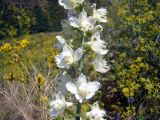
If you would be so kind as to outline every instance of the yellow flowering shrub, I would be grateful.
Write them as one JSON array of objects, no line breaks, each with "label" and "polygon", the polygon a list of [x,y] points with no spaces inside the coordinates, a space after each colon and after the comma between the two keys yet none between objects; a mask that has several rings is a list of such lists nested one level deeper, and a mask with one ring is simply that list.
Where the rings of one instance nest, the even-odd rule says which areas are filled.
[{"label": "yellow flowering shrub", "polygon": [[[109,3],[108,8],[108,16],[109,24],[106,24],[108,31],[106,31],[106,37],[109,42],[109,46],[112,52],[110,57],[111,69],[108,79],[114,81],[115,86],[112,86],[114,91],[114,98],[112,103],[114,106],[111,113],[114,118],[119,112],[122,119],[126,120],[129,119],[158,119],[158,115],[160,114],[159,110],[160,102],[159,96],[160,88],[159,90],[160,84],[159,80],[160,76],[160,49],[159,51],[160,45],[160,18],[157,16],[160,16],[160,1],[156,0],[139,0],[141,1],[129,0],[131,1],[125,0],[120,1],[116,0]],[[105,103],[109,109],[111,106],[106,103]],[[103,96],[110,96],[108,94],[106,95]]]},{"label": "yellow flowering shrub", "polygon": [[119,72],[118,75],[118,77],[122,80],[117,81],[118,86],[122,89],[122,94],[123,92],[124,96],[128,98],[129,97],[134,97],[134,95],[137,89],[138,90],[140,88],[142,84],[139,82],[135,82],[137,81],[141,81],[137,79],[141,79],[138,77],[141,75],[141,71],[145,71],[143,70],[147,71],[149,68],[148,69],[148,64],[142,62],[144,61],[142,61],[143,59],[142,57],[138,57],[138,58],[130,63],[129,68]]},{"label": "yellow flowering shrub", "polygon": [[[7,117],[3,119],[10,119],[9,117],[16,114],[13,113],[12,115],[13,109],[18,113],[19,112],[16,108],[17,106],[25,109],[25,114],[26,112],[28,116],[32,116],[35,120],[39,120],[42,119],[44,120],[47,114],[48,106],[48,100],[55,91],[54,80],[53,80],[56,76],[58,74],[57,69],[54,65],[55,64],[54,59],[55,56],[57,51],[53,49],[53,45],[55,41],[55,34],[37,34],[35,35],[28,35],[18,39],[13,39],[9,42],[5,43],[1,43],[0,49],[0,57],[1,55],[0,64],[0,87],[1,85],[0,93],[0,95],[3,89],[7,95],[8,98],[6,100],[5,96],[0,96],[0,103],[2,102],[4,105],[4,100],[11,103],[12,104],[17,105],[15,106],[5,105],[7,112],[4,110],[7,113],[11,113],[11,115],[6,114],[2,115],[0,113],[0,117],[4,116]],[[11,99],[11,101],[7,101],[7,100]],[[13,95],[15,97],[12,97],[12,93]],[[0,106],[2,105],[1,103]],[[26,118],[29,119],[31,118]]]},{"label": "yellow flowering shrub", "polygon": [[15,51],[13,52],[19,51],[19,50],[24,48],[28,46],[29,45],[29,41],[27,39],[23,39],[17,42],[18,43],[13,43],[12,45],[9,43],[5,43],[4,45],[0,46],[0,51],[3,52],[11,52]]}]

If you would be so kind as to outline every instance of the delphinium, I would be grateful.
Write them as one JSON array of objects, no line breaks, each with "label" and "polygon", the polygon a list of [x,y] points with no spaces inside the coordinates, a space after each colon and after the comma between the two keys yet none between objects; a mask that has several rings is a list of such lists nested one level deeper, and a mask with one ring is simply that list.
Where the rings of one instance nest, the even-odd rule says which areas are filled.
[{"label": "delphinium", "polygon": [[59,43],[55,46],[61,51],[55,58],[55,61],[59,70],[59,78],[61,82],[58,82],[57,87],[57,93],[55,99],[50,101],[50,113],[53,118],[59,117],[60,115],[62,119],[69,119],[65,115],[65,109],[70,106],[75,106],[76,112],[71,114],[70,120],[76,118],[76,120],[84,119],[97,120],[105,120],[105,110],[99,108],[98,102],[96,102],[91,106],[91,110],[82,115],[81,111],[81,107],[83,103],[89,102],[93,97],[99,90],[101,86],[100,80],[92,80],[88,77],[86,68],[92,66],[91,68],[100,73],[105,73],[111,68],[107,64],[106,60],[104,58],[108,51],[106,47],[106,42],[100,38],[103,30],[102,24],[101,26],[100,23],[107,23],[107,16],[106,18],[107,10],[104,8],[97,8],[95,3],[92,4],[87,1],[83,0],[59,0],[59,4],[72,13],[67,20],[62,20],[63,31],[62,35],[57,35],[56,37]]}]

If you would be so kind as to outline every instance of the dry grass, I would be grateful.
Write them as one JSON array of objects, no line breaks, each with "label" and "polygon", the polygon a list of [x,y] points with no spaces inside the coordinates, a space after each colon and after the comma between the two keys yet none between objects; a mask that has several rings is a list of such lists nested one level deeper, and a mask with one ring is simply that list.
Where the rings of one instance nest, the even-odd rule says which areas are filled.
[{"label": "dry grass", "polygon": [[[24,55],[23,59],[16,65],[10,66],[6,66],[6,68],[4,68],[0,69],[0,80],[1,78],[0,85],[0,120],[47,120],[48,108],[46,107],[47,105],[47,98],[51,97],[54,93],[54,87],[55,89],[54,80],[56,77],[56,69],[54,69],[52,65],[48,63],[49,62],[45,59],[51,54],[53,48],[53,44],[55,41],[55,35],[53,34],[41,34],[27,37],[31,40],[29,48],[23,53]],[[39,84],[36,78],[38,73],[41,73],[44,77],[46,82],[42,85]],[[7,81],[4,78],[5,74],[8,72],[13,71],[13,77],[11,74],[12,79]],[[20,78],[15,77],[19,72],[23,72],[24,76],[24,81],[19,81]],[[5,64],[7,64],[6,60],[9,60],[8,56],[1,59],[1,61]],[[15,56],[20,57],[19,54],[15,54]]]}]

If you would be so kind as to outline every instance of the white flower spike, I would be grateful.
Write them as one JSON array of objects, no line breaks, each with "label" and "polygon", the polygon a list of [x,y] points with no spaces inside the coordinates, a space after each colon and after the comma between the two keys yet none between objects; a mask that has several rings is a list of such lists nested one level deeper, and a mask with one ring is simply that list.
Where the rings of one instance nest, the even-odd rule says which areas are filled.
[{"label": "white flower spike", "polygon": [[87,42],[87,43],[95,53],[103,55],[107,54],[108,50],[106,50],[106,46],[104,44],[106,43],[104,41],[100,39],[100,34],[101,33],[97,32],[93,34],[91,38],[91,41]]},{"label": "white flower spike", "polygon": [[101,87],[101,84],[98,82],[97,81],[93,82],[87,82],[86,78],[87,80],[86,76],[81,73],[81,74],[78,78],[77,83],[75,84],[71,82],[68,82],[66,85],[67,90],[73,94],[75,94],[76,99],[77,99],[81,104],[84,99],[89,99],[93,97],[98,89]]},{"label": "white flower spike", "polygon": [[70,25],[76,28],[78,28],[84,32],[86,32],[93,29],[94,27],[95,22],[96,22],[94,18],[90,16],[91,17],[87,17],[87,14],[85,10],[83,8],[83,10],[80,14],[78,19],[75,17],[70,17],[69,19]]},{"label": "white flower spike", "polygon": [[110,68],[110,66],[107,66],[107,64],[106,60],[103,59],[102,55],[97,55],[97,56],[93,63],[92,63],[94,67],[94,68],[97,72],[104,73],[108,72]]},{"label": "white flower spike", "polygon": [[104,117],[106,114],[104,110],[100,110],[99,107],[98,103],[96,102],[95,102],[92,107],[90,112],[87,112],[86,116],[90,118],[90,120],[106,120]]},{"label": "white flower spike", "polygon": [[61,94],[57,94],[56,97],[56,99],[51,101],[49,102],[51,103],[49,103],[51,107],[50,112],[51,116],[55,117],[63,113],[66,107],[68,107],[72,105],[72,103],[68,102],[65,101],[65,97]]},{"label": "white flower spike", "polygon": [[59,0],[59,4],[65,8],[66,9],[73,9],[78,6],[84,2],[84,0]]},{"label": "white flower spike", "polygon": [[106,18],[107,12],[108,11],[104,8],[96,9],[96,4],[95,3],[92,5],[93,9],[93,18],[97,20],[96,21],[105,23],[106,21],[107,23],[107,16]]},{"label": "white flower spike", "polygon": [[82,56],[83,52],[84,51],[80,48],[79,48],[74,52],[71,47],[66,44],[65,46],[64,44],[63,50],[60,54],[55,57],[55,59],[56,63],[59,68],[64,68],[68,69],[71,67],[69,66],[76,62],[80,60]]}]

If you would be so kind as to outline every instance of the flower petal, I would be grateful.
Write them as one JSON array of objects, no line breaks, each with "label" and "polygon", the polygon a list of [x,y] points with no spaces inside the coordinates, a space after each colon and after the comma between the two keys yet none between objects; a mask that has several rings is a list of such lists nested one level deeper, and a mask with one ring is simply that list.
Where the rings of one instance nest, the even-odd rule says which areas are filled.
[{"label": "flower petal", "polygon": [[99,109],[99,105],[98,102],[95,102],[92,107],[92,109],[96,108]]},{"label": "flower petal", "polygon": [[96,21],[101,22],[107,22],[107,16],[106,18],[107,12],[108,11],[104,8],[96,9],[96,4],[94,4],[92,5],[93,9],[93,17]]},{"label": "flower petal", "polygon": [[91,109],[92,110],[85,115],[91,119],[89,120],[105,120],[104,115],[105,117],[106,112],[103,110],[99,109],[99,106],[97,102],[96,103],[95,102],[91,108]]},{"label": "flower petal", "polygon": [[87,14],[85,10],[83,9],[79,16],[79,19],[80,23],[81,23],[87,20]]},{"label": "flower petal", "polygon": [[71,26],[78,28],[80,27],[80,23],[79,20],[75,17],[70,17],[69,20]]},{"label": "flower petal", "polygon": [[84,98],[88,99],[91,99],[95,94],[95,92],[92,92],[88,93],[88,95]]},{"label": "flower petal", "polygon": [[55,59],[57,66],[57,67],[62,68],[70,69],[69,68],[70,66],[69,65],[64,63],[63,60],[65,56],[64,57],[65,53],[61,53],[60,55],[56,55]]},{"label": "flower petal", "polygon": [[86,115],[86,117],[89,117],[90,116],[90,112],[87,112]]},{"label": "flower petal", "polygon": [[84,98],[79,94],[75,94],[76,99],[81,103],[82,103]]},{"label": "flower petal", "polygon": [[102,32],[103,31],[103,27],[100,25],[98,25],[94,27],[92,31],[93,34],[97,32]]},{"label": "flower petal", "polygon": [[69,45],[65,45],[63,48],[63,53],[64,55],[68,54],[72,55],[73,54],[73,50]]},{"label": "flower petal", "polygon": [[81,4],[85,1],[83,0],[77,0],[78,3]]},{"label": "flower petal", "polygon": [[86,76],[82,73],[81,73],[78,78],[77,82],[77,86],[80,86],[82,84],[86,84]]},{"label": "flower petal", "polygon": [[98,91],[98,90],[101,86],[101,84],[99,82],[95,81],[96,82],[91,82],[87,83],[88,89],[88,93],[86,97],[86,99],[90,99],[91,98],[95,95],[96,91]]},{"label": "flower petal", "polygon": [[61,36],[57,35],[56,37],[59,42],[59,43],[64,44],[65,44],[65,39]]},{"label": "flower petal", "polygon": [[58,1],[60,5],[64,7],[66,9],[72,9],[72,5],[71,7],[69,0],[60,0]]},{"label": "flower petal", "polygon": [[71,82],[67,82],[66,86],[67,90],[73,94],[76,94],[77,92],[77,90],[76,85]]},{"label": "flower petal", "polygon": [[97,32],[93,34],[91,38],[91,41],[87,42],[88,46],[89,44],[91,48],[95,53],[100,54],[102,55],[107,54],[108,50],[106,50],[105,42],[104,41],[100,39],[100,32]]},{"label": "flower petal", "polygon": [[70,107],[74,104],[72,102],[67,102],[67,107]]},{"label": "flower petal", "polygon": [[96,81],[94,82],[89,82],[88,85],[89,89],[90,87],[90,92],[94,92],[99,91],[97,90],[101,87],[101,83],[100,83]]},{"label": "flower petal", "polygon": [[94,68],[97,72],[104,73],[108,72],[110,68],[110,66],[107,66],[107,62],[102,58],[102,55],[97,55],[97,56],[94,62],[93,63]]},{"label": "flower petal", "polygon": [[82,58],[83,50],[84,49],[79,48],[75,51],[74,56],[74,60],[75,62],[80,60]]}]

